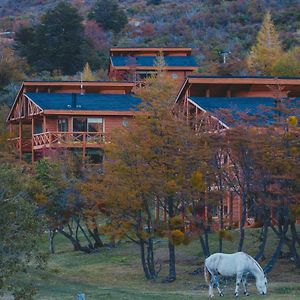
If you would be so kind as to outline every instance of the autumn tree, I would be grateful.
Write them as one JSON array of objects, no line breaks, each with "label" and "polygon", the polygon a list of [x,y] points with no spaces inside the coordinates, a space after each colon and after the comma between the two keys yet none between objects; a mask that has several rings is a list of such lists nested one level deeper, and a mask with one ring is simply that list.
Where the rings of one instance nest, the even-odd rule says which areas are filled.
[{"label": "autumn tree", "polygon": [[278,34],[272,21],[270,11],[265,15],[260,31],[258,32],[256,44],[252,47],[248,56],[247,61],[249,69],[255,73],[262,75],[271,75],[273,66],[275,63],[281,56],[283,52],[280,40]]},{"label": "autumn tree", "polygon": [[291,77],[295,77],[299,76],[300,72],[300,47],[296,47],[283,54],[274,64],[272,70],[272,75],[274,76]]},{"label": "autumn tree", "polygon": [[82,74],[82,80],[85,81],[94,81],[95,79],[95,78],[91,70],[88,62],[87,62],[84,67]]},{"label": "autumn tree", "polygon": [[1,44],[0,47],[0,90],[4,89],[7,86],[11,83],[16,81],[20,81],[24,79],[25,74],[24,70],[25,71],[27,67],[25,62],[17,56],[15,52],[9,47]]},{"label": "autumn tree", "polygon": [[67,153],[63,153],[61,156],[53,157],[51,161],[46,159],[38,162],[36,166],[36,173],[35,178],[41,190],[35,195],[35,199],[38,205],[40,214],[44,216],[47,221],[49,233],[49,250],[54,253],[54,237],[56,232],[60,233],[71,242],[75,250],[79,250],[88,253],[94,251],[98,248],[103,246],[97,226],[94,211],[93,202],[87,200],[81,192],[81,186],[84,179],[84,175],[82,170],[81,161],[77,158]]}]

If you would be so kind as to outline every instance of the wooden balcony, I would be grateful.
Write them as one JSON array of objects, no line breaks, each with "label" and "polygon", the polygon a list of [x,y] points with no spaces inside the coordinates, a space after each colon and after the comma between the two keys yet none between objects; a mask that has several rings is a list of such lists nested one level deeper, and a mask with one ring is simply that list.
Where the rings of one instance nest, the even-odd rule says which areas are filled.
[{"label": "wooden balcony", "polygon": [[34,134],[32,142],[33,148],[35,150],[46,148],[57,148],[61,147],[72,148],[100,148],[107,141],[107,137],[104,133],[98,132],[47,132],[39,134]]}]

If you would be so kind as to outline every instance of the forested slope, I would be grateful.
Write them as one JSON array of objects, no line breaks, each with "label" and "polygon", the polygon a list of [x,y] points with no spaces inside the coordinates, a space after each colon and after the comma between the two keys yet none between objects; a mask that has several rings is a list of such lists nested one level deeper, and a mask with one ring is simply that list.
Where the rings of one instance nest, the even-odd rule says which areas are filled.
[{"label": "forested slope", "polygon": [[[129,19],[129,23],[120,37],[110,40],[108,44],[132,46],[189,46],[194,48],[198,61],[204,65],[219,59],[218,50],[227,50],[231,52],[231,58],[237,62],[244,57],[252,44],[259,29],[265,12],[270,10],[274,22],[284,46],[287,49],[300,43],[300,0],[255,0],[251,1],[241,0],[230,1],[220,0],[192,0],[188,1],[170,0],[162,0],[160,5],[148,5],[146,0],[133,1],[129,0],[119,1],[120,6],[124,9]],[[48,9],[55,6],[59,1],[41,0],[25,0],[21,1],[3,0],[0,2],[1,30],[13,30],[17,23],[33,23],[37,21],[39,16]],[[94,3],[94,0],[73,0],[69,1],[80,10],[81,14],[85,17],[86,13]]]}]

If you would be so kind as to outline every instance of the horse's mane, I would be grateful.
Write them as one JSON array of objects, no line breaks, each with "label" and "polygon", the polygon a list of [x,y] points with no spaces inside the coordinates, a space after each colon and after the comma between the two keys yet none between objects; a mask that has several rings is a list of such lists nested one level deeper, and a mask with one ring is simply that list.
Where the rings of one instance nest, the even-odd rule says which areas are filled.
[{"label": "horse's mane", "polygon": [[262,268],[256,260],[251,256],[247,254],[245,255],[249,256],[247,257],[251,259],[263,274],[264,274],[264,272]]}]

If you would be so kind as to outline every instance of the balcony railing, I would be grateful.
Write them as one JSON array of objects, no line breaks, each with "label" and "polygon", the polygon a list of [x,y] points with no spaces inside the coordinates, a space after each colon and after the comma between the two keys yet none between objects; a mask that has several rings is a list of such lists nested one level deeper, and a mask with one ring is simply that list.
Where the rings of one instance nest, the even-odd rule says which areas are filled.
[{"label": "balcony railing", "polygon": [[18,137],[14,137],[16,138],[9,138],[8,140],[10,144],[10,146],[14,149],[20,150],[21,146],[22,147],[22,151],[29,152],[31,151],[32,146],[32,142],[31,138],[22,138],[22,145],[21,143],[21,139]]},{"label": "balcony railing", "polygon": [[50,148],[51,147],[90,147],[103,145],[103,143],[107,141],[107,135],[99,132],[44,132],[46,133],[34,134],[33,137],[33,147],[36,149],[44,147]]}]

